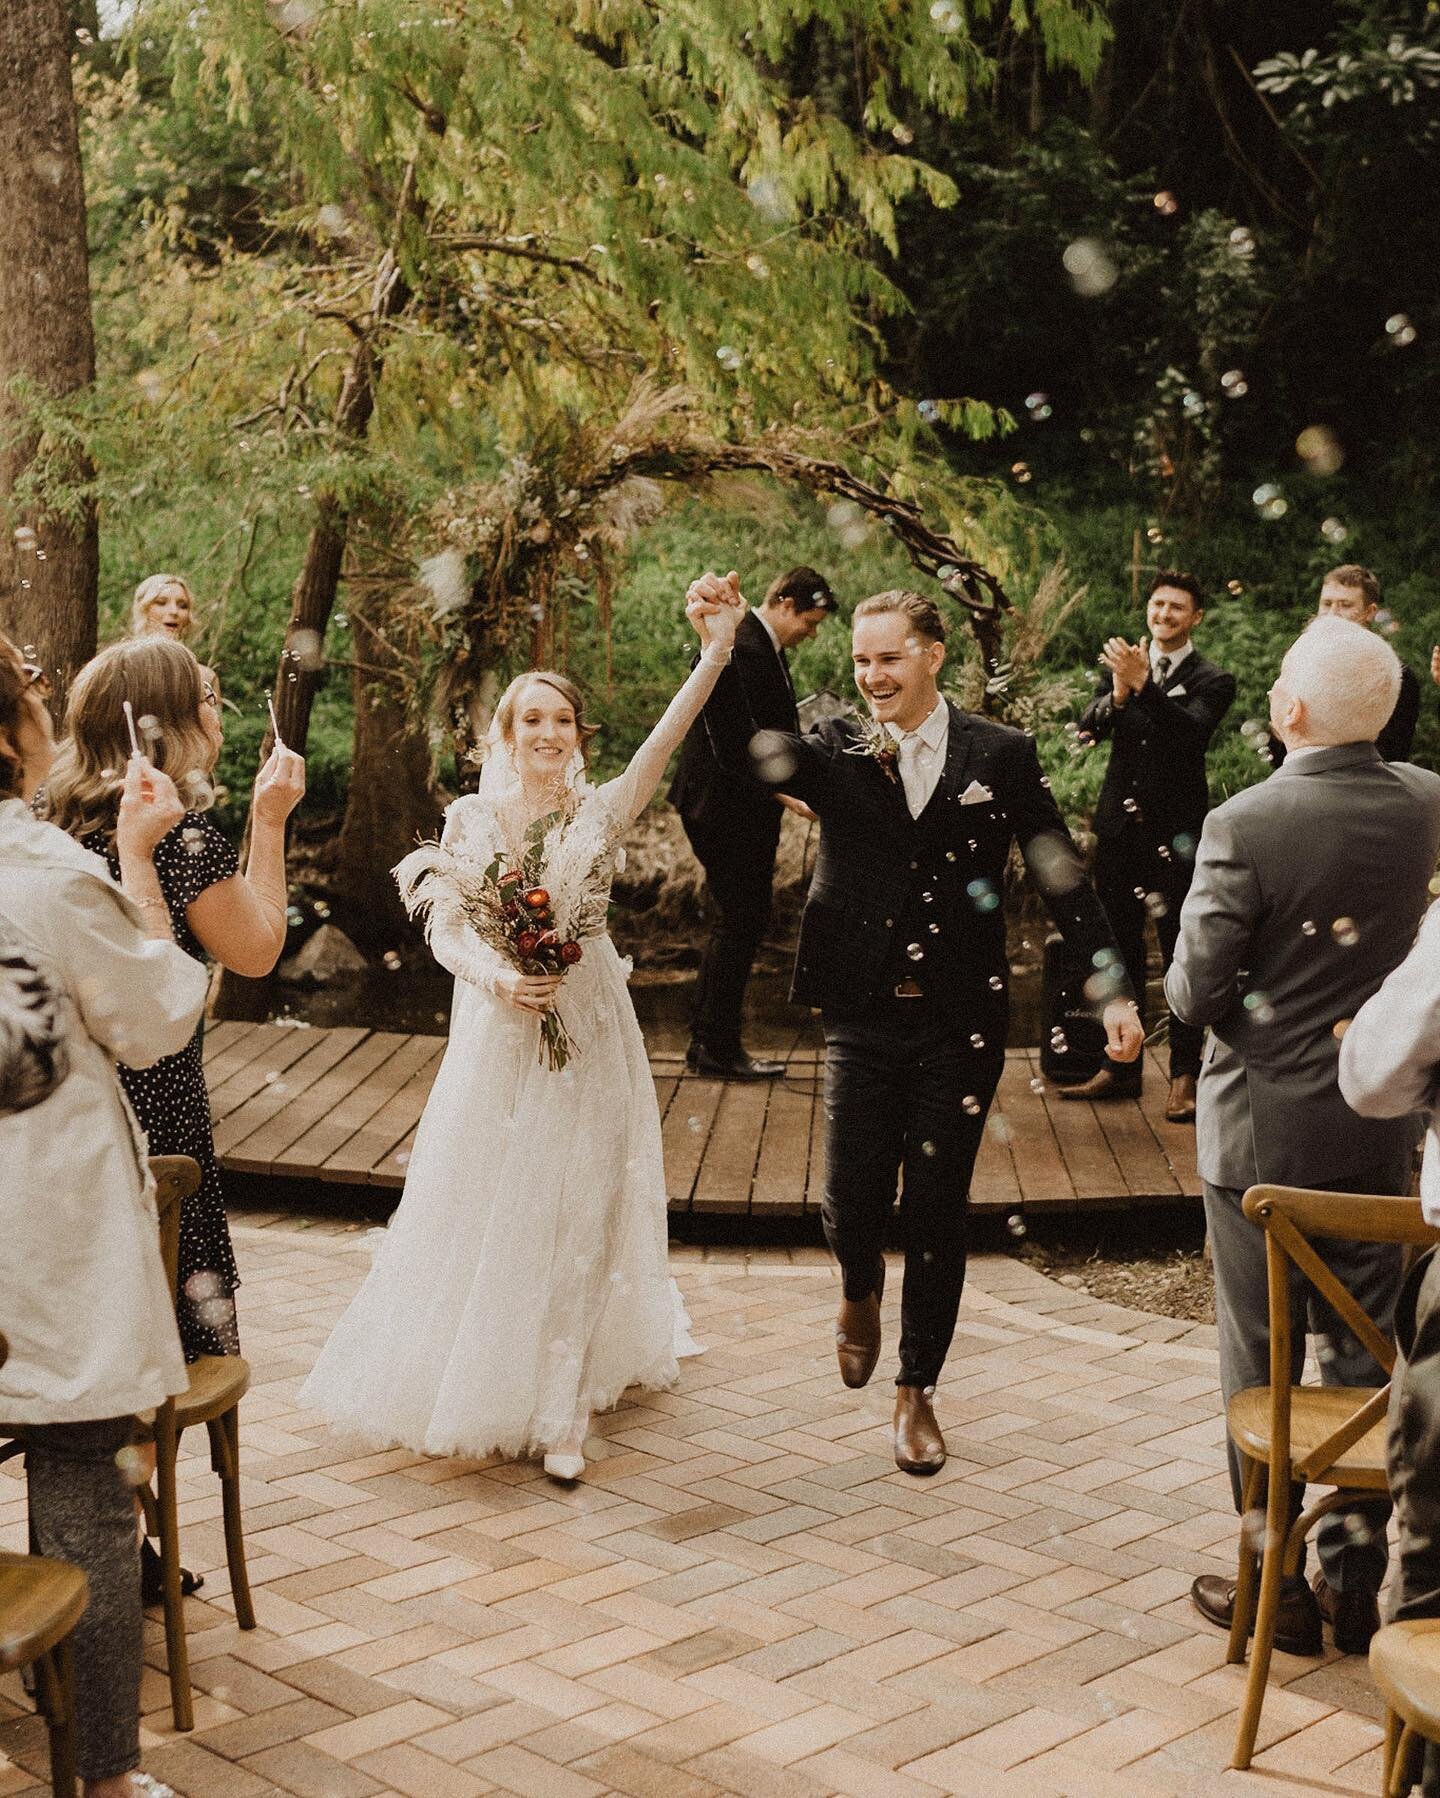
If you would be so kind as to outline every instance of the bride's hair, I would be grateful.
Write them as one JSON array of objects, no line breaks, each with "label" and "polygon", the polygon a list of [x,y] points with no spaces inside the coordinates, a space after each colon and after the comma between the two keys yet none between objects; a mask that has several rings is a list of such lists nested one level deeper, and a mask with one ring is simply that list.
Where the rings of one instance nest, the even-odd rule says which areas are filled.
[{"label": "bride's hair", "polygon": [[524,689],[536,682],[550,686],[572,707],[575,716],[579,751],[584,764],[587,768],[589,743],[598,733],[599,727],[586,721],[583,710],[584,702],[580,687],[567,676],[550,670],[537,669],[524,672],[510,682],[497,704],[493,716],[494,727],[505,741],[513,744],[514,720]]}]

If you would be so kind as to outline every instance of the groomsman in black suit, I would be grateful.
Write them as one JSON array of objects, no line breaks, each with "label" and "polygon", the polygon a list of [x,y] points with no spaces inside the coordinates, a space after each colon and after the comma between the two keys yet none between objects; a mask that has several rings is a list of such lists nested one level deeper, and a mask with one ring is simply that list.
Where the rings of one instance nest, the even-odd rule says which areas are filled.
[{"label": "groomsman in black suit", "polygon": [[[945,625],[934,602],[899,589],[863,600],[854,613],[852,650],[856,682],[871,717],[831,719],[806,734],[766,732],[754,744],[736,682],[711,696],[712,724],[726,766],[742,765],[748,748],[760,781],[804,801],[820,818],[818,859],[801,926],[791,998],[821,1010],[826,1046],[827,1175],[822,1220],[844,1280],[835,1334],[841,1377],[850,1388],[866,1384],[879,1358],[885,1232],[903,1170],[899,1204],[905,1252],[893,1452],[902,1471],[929,1475],[945,1464],[945,1445],[930,1402],[954,1332],[964,1277],[969,1183],[1004,1060],[1008,1013],[1004,883],[1010,846],[1017,843],[1070,948],[1097,969],[1110,1052],[1122,1063],[1140,1053],[1141,1033],[1112,934],[1044,779],[1032,739],[1019,731],[959,709],[942,698],[936,681],[945,655]],[[739,577],[708,574],[691,585],[687,609],[695,620],[739,599]]]},{"label": "groomsman in black suit", "polygon": [[[700,966],[687,1060],[690,1067],[703,1074],[741,1080],[770,1079],[783,1072],[783,1063],[748,1056],[741,1042],[742,1007],[751,968],[769,922],[782,807],[788,803],[745,773],[725,772],[717,757],[708,707],[687,735],[669,797],[680,813],[687,837],[707,876],[709,896],[717,915]],[[788,667],[787,652],[811,638],[837,603],[826,579],[811,567],[799,566],[773,580],[759,609],[744,617],[737,632],[732,667],[721,678],[720,687],[733,686],[748,705],[752,731],[797,731],[796,698]]]},{"label": "groomsman in black suit", "polygon": [[[1169,970],[1179,932],[1180,913],[1193,873],[1195,850],[1209,805],[1205,758],[1213,733],[1235,698],[1236,679],[1197,652],[1191,638],[1203,618],[1203,591],[1193,575],[1165,570],[1154,577],[1147,600],[1148,639],[1133,647],[1120,637],[1109,638],[1099,658],[1106,671],[1079,727],[1083,736],[1112,742],[1111,755],[1096,810],[1096,886],[1122,952],[1129,980],[1145,1016],[1146,914],[1154,916],[1164,970]],[[1173,1122],[1193,1122],[1204,1032],[1171,1015],[1169,1044],[1170,1084],[1165,1115]],[[1134,1098],[1142,1086],[1140,1059],[1121,1070],[1107,1066],[1083,1084],[1060,1090],[1063,1099],[1084,1100]]]},{"label": "groomsman in black suit", "polygon": [[[1382,589],[1378,576],[1371,569],[1354,563],[1334,568],[1323,577],[1317,607],[1317,616],[1335,616],[1373,629],[1379,613]],[[1375,743],[1380,755],[1386,762],[1409,761],[1419,716],[1420,681],[1411,668],[1402,662],[1400,691],[1393,712]],[[1283,742],[1272,731],[1267,744],[1272,765],[1278,767],[1285,761],[1286,751]],[[1432,651],[1432,675],[1440,685],[1435,663],[1440,650]]]}]

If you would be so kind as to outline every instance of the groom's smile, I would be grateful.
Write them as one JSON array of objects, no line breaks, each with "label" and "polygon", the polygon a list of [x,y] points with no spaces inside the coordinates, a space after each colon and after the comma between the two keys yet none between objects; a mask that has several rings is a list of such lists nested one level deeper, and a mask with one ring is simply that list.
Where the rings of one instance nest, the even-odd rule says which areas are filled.
[{"label": "groom's smile", "polygon": [[936,678],[944,656],[944,645],[920,640],[902,613],[865,614],[855,619],[852,652],[855,683],[877,721],[908,731],[918,727],[933,709],[937,698]]}]

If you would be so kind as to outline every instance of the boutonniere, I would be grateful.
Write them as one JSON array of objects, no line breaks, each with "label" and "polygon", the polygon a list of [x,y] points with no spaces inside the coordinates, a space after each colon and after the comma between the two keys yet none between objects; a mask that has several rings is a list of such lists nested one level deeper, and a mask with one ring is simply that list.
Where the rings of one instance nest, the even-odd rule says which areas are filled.
[{"label": "boutonniere", "polygon": [[845,749],[847,754],[871,757],[890,781],[898,781],[898,742],[888,727],[868,715],[857,714],[854,719],[857,735],[856,740]]}]

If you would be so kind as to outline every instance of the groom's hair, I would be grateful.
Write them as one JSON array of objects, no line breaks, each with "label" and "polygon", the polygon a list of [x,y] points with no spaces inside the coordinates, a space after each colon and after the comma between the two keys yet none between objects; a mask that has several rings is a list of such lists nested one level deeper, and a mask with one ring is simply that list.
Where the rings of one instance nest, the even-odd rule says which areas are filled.
[{"label": "groom's hair", "polygon": [[905,617],[914,633],[931,642],[944,643],[946,639],[946,627],[938,606],[931,599],[910,590],[894,589],[867,597],[856,606],[852,618],[889,613],[899,613]]},{"label": "groom's hair", "polygon": [[1360,624],[1323,614],[1313,620],[1285,655],[1281,672],[1289,695],[1305,702],[1308,738],[1315,744],[1328,746],[1375,741],[1387,723],[1397,702],[1401,680],[1400,661],[1385,640]]}]

